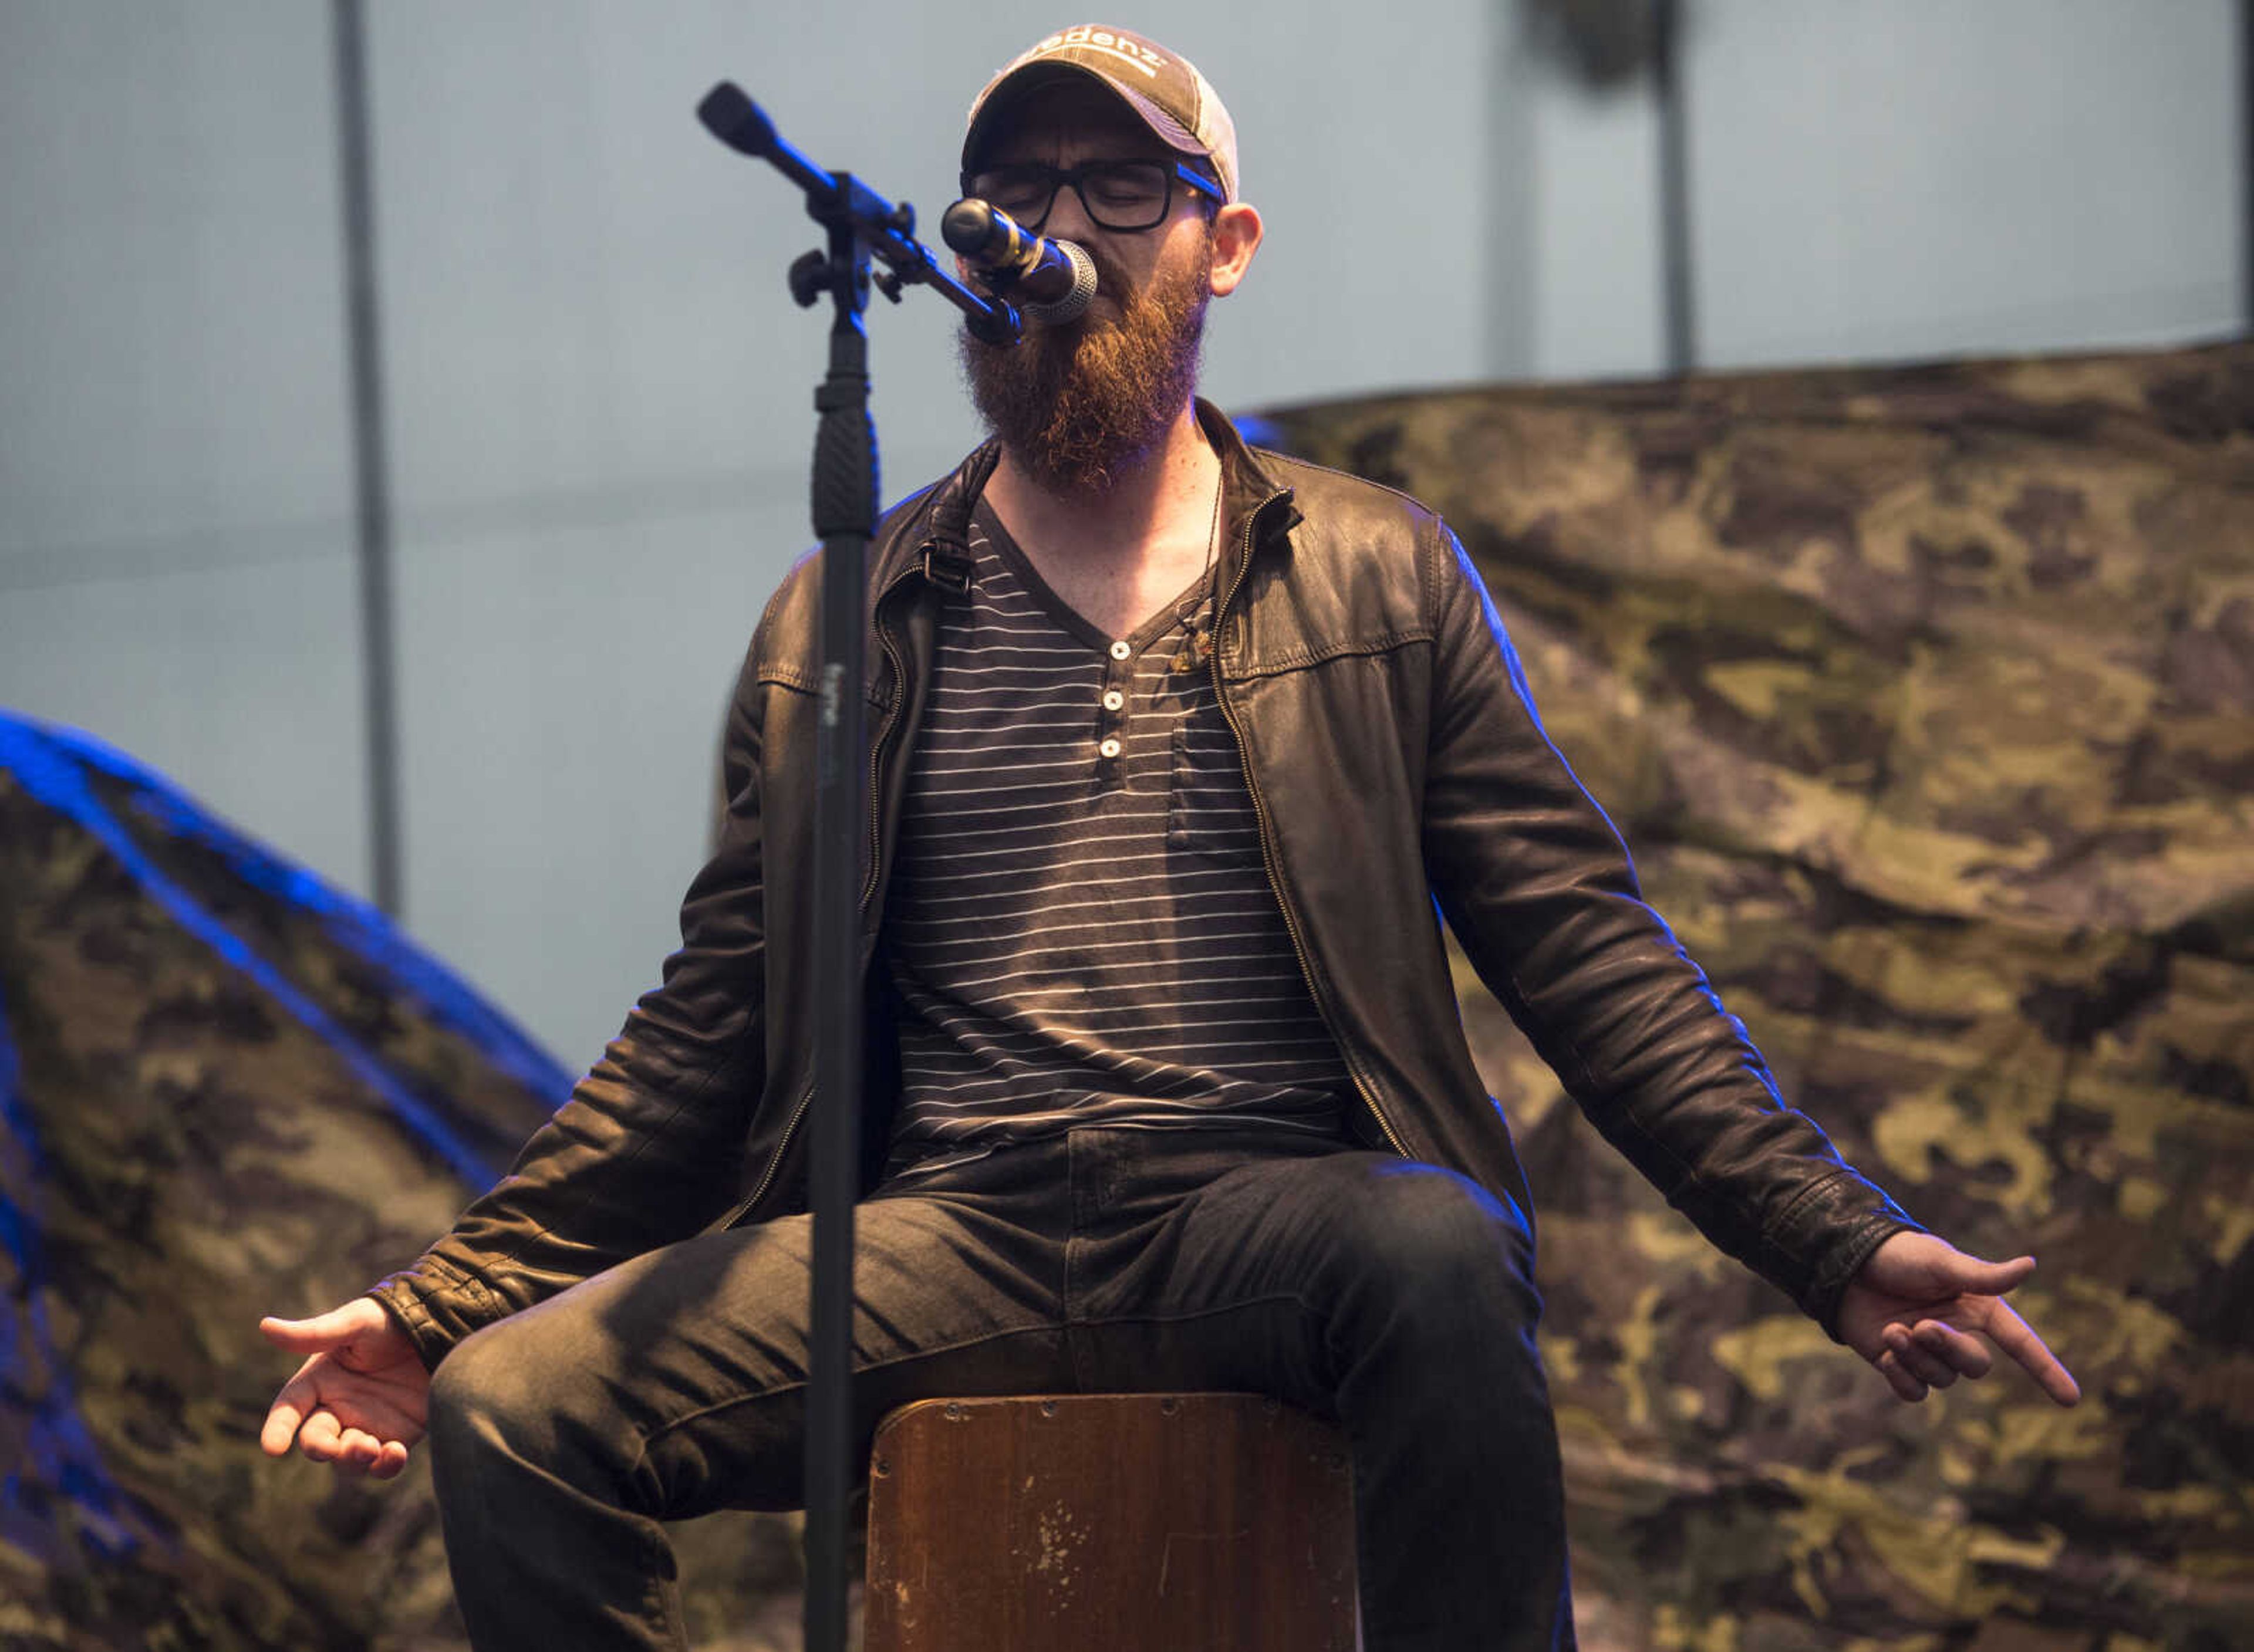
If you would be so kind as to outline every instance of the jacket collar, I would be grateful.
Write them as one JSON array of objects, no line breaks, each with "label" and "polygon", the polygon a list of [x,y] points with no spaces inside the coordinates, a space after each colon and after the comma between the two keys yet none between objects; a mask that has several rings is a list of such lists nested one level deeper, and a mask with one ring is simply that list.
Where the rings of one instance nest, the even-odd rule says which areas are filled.
[{"label": "jacket collar", "polygon": [[1217,558],[1216,578],[1221,593],[1231,592],[1264,535],[1280,537],[1302,519],[1292,501],[1292,489],[1278,481],[1256,452],[1245,444],[1233,424],[1214,405],[1199,397],[1194,404],[1199,423],[1221,458],[1222,469],[1222,514],[1225,528]]}]

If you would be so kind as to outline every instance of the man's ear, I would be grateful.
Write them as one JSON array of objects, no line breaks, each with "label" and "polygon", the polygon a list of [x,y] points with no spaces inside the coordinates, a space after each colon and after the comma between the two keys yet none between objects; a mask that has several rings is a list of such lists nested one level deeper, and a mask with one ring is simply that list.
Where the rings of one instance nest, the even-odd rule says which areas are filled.
[{"label": "man's ear", "polygon": [[1247,202],[1236,201],[1221,206],[1212,223],[1212,266],[1209,288],[1215,298],[1227,296],[1241,283],[1262,240],[1264,229],[1258,210]]}]

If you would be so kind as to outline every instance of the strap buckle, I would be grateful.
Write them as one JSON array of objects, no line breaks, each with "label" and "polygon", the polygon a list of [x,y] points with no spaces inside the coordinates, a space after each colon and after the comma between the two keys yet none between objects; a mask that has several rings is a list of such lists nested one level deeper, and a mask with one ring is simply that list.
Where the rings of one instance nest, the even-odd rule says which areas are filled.
[{"label": "strap buckle", "polygon": [[922,549],[922,570],[925,578],[931,583],[967,596],[971,588],[971,560],[950,548],[943,548],[937,541],[927,541]]}]

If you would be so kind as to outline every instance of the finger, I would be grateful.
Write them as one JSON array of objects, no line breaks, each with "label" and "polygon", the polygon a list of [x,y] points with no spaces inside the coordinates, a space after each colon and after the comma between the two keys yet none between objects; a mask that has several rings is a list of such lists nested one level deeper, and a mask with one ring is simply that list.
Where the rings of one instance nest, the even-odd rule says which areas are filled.
[{"label": "finger", "polygon": [[1929,1389],[1939,1390],[1950,1388],[1958,1380],[1956,1372],[1944,1362],[1932,1358],[1914,1347],[1902,1358],[1903,1367]]},{"label": "finger", "polygon": [[337,1348],[371,1326],[357,1301],[308,1319],[293,1320],[269,1315],[259,1321],[259,1329],[270,1342],[293,1352],[311,1354]]},{"label": "finger", "polygon": [[378,1397],[354,1406],[354,1423],[381,1443],[396,1441],[409,1446],[420,1438],[424,1430],[424,1419]]},{"label": "finger", "polygon": [[1926,1396],[1927,1388],[1903,1368],[1892,1348],[1880,1354],[1873,1362],[1900,1398],[1911,1403],[1921,1403]]},{"label": "finger", "polygon": [[368,1472],[374,1478],[384,1480],[396,1478],[406,1467],[410,1456],[408,1446],[394,1440],[383,1442],[379,1456]]},{"label": "finger", "polygon": [[261,1447],[271,1455],[286,1455],[304,1419],[316,1409],[318,1397],[317,1383],[312,1375],[315,1361],[308,1359],[276,1394],[261,1432]]},{"label": "finger", "polygon": [[2077,1382],[2027,1324],[2007,1303],[1997,1302],[1984,1329],[1998,1348],[2024,1368],[2051,1399],[2063,1407],[2076,1404],[2082,1396]]},{"label": "finger", "polygon": [[270,1342],[292,1351],[311,1352],[328,1345],[324,1338],[317,1346],[312,1339],[318,1337],[318,1320],[290,1320],[270,1315],[262,1317],[258,1323],[259,1332]]},{"label": "finger", "polygon": [[1950,1287],[1959,1292],[1985,1295],[2002,1295],[2025,1281],[2036,1270],[2035,1257],[2027,1254],[2003,1263],[1992,1263],[1960,1252],[1950,1252],[1940,1270]]},{"label": "finger", "polygon": [[355,1427],[346,1427],[340,1433],[339,1444],[343,1460],[362,1466],[371,1466],[380,1458],[382,1443],[364,1430]]},{"label": "finger", "polygon": [[1977,1339],[1940,1321],[1925,1320],[1914,1326],[1912,1334],[1920,1348],[1964,1377],[1978,1378],[1986,1375],[1993,1364],[1984,1347]]},{"label": "finger", "polygon": [[299,1450],[310,1460],[321,1462],[333,1461],[340,1453],[340,1425],[332,1412],[318,1409],[305,1418],[298,1431]]},{"label": "finger", "polygon": [[302,1418],[300,1410],[284,1398],[277,1398],[266,1417],[260,1436],[261,1449],[270,1456],[280,1457],[288,1454],[297,1437]]},{"label": "finger", "polygon": [[1928,1388],[1946,1388],[1956,1381],[1956,1374],[1946,1361],[1934,1354],[1900,1326],[1890,1326],[1886,1334],[1888,1349],[1906,1372]]}]

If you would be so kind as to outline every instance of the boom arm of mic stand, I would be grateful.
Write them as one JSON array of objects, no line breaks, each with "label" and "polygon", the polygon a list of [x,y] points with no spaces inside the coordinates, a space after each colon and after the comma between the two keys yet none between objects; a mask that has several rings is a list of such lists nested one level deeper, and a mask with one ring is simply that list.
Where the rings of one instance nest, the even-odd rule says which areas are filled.
[{"label": "boom arm of mic stand", "polygon": [[983,295],[956,279],[913,234],[914,212],[905,202],[896,206],[850,175],[828,173],[778,134],[771,118],[733,82],[717,83],[697,106],[698,117],[713,136],[738,152],[769,161],[801,187],[809,200],[844,193],[840,206],[874,256],[884,263],[898,284],[928,284],[964,314],[973,335],[994,346],[1013,344],[1022,333],[1022,319],[1015,307],[1002,298]]}]

